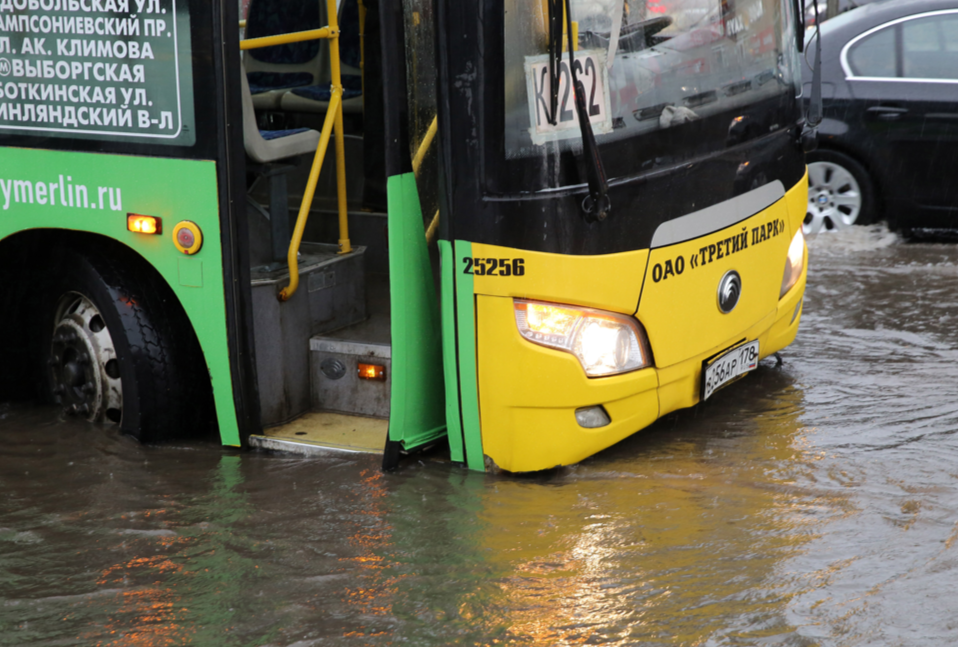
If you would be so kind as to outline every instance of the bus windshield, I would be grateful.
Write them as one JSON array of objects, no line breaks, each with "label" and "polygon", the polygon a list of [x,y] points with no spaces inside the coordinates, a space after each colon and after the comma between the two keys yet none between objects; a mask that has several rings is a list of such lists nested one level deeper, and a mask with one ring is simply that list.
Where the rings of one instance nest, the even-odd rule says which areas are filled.
[{"label": "bus windshield", "polygon": [[[794,32],[788,0],[571,0],[573,32],[577,45],[574,65],[587,93],[586,102],[596,138],[600,145],[697,121],[788,93],[794,96],[800,90],[798,61],[787,41]],[[555,115],[551,114],[552,92],[548,50],[548,26],[545,2],[505,0],[504,46],[505,80],[505,152],[508,159],[535,157],[551,152],[582,148],[570,84],[568,52],[556,68],[558,87]]]}]

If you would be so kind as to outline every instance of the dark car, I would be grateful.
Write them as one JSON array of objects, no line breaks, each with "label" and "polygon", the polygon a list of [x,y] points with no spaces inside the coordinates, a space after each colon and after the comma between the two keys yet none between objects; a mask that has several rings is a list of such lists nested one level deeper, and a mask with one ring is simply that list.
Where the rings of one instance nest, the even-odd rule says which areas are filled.
[{"label": "dark car", "polygon": [[[894,228],[907,230],[930,229],[958,229],[958,0],[887,0],[860,7],[821,24],[824,119],[820,126],[819,149],[809,154],[809,204],[805,222],[806,234],[884,219]],[[808,65],[803,65],[805,100],[809,100],[812,75]],[[814,41],[806,47],[806,60],[814,61]]]},{"label": "dark car", "polygon": [[[804,7],[805,27],[810,27],[814,25],[816,21],[816,16],[823,22],[826,20],[828,0],[806,0]],[[839,0],[837,8],[837,15],[875,1],[876,0]],[[818,5],[816,14],[816,4]]]}]

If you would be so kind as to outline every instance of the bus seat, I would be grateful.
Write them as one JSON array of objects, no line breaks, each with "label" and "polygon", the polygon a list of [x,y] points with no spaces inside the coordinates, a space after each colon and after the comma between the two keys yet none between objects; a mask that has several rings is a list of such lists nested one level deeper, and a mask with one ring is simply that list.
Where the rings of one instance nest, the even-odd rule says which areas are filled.
[{"label": "bus seat", "polygon": [[[245,51],[243,57],[255,109],[279,109],[281,96],[291,88],[308,86],[317,83],[324,75],[321,70],[328,68],[328,49],[322,46],[320,41],[314,40]],[[252,38],[320,28],[323,12],[320,6],[324,0],[313,0],[305,2],[290,2],[286,0],[252,0],[249,7],[245,37]]]},{"label": "bus seat", "polygon": [[321,134],[315,130],[304,128],[289,130],[260,130],[257,124],[255,110],[245,69],[240,68],[243,120],[243,129],[245,149],[249,157],[260,164],[251,166],[260,177],[267,179],[269,187],[269,212],[273,261],[283,262],[290,242],[287,173],[294,167],[280,162],[288,158],[316,152]]},{"label": "bus seat", "polygon": [[[358,0],[342,0],[339,11],[341,77],[344,89],[343,100],[343,112],[361,114],[363,110],[362,94],[360,25]],[[280,108],[293,112],[324,113],[328,110],[328,105],[331,94],[331,71],[328,65],[323,70],[320,79],[311,84],[290,89],[282,94],[280,101]]]},{"label": "bus seat", "polygon": [[241,72],[244,143],[247,153],[253,160],[265,164],[300,155],[315,152],[318,146],[320,135],[318,131],[304,128],[289,130],[260,130],[257,125],[253,101],[245,70]]},{"label": "bus seat", "polygon": [[[280,104],[282,109],[294,112],[326,113],[331,95],[331,81],[326,83],[291,89],[282,95]],[[362,113],[363,106],[362,99],[362,79],[360,75],[348,74],[342,74],[341,78],[343,86],[343,113]]]}]

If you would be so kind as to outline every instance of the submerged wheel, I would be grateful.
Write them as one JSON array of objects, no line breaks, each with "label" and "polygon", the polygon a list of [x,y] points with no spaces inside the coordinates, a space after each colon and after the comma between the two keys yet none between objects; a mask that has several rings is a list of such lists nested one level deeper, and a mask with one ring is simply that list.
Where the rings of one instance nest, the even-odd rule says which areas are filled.
[{"label": "submerged wheel", "polygon": [[822,231],[839,230],[855,224],[867,224],[874,220],[874,194],[871,181],[866,170],[855,160],[839,151],[819,150],[807,155],[809,180],[807,213],[803,224],[804,234],[815,234]]},{"label": "submerged wheel", "polygon": [[200,347],[173,293],[160,277],[130,252],[78,251],[70,248],[59,254],[61,260],[47,283],[40,315],[43,334],[39,343],[46,393],[69,414],[95,422],[119,425],[121,431],[147,443],[207,432],[210,420],[211,404],[209,381]]},{"label": "submerged wheel", "polygon": [[61,296],[56,306],[53,331],[48,355],[49,376],[55,400],[70,414],[81,416],[91,421],[107,420],[119,424],[122,419],[123,396],[117,357],[112,337],[98,308],[84,294],[69,292]]}]

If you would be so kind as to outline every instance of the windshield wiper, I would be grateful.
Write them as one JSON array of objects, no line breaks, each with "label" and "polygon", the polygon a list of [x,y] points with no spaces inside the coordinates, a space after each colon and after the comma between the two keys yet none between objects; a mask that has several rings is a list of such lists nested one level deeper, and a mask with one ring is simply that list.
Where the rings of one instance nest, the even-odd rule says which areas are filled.
[{"label": "windshield wiper", "polygon": [[561,22],[562,0],[547,0],[548,40],[550,88],[550,111],[548,117],[549,123],[554,126],[557,122],[559,86],[560,80],[560,67],[562,51],[562,35]]},{"label": "windshield wiper", "polygon": [[[585,103],[586,92],[584,85],[578,78],[575,65],[570,0],[564,0],[570,71],[583,148],[583,152],[589,189],[589,195],[583,200],[582,207],[586,220],[590,222],[606,220],[612,206],[608,196],[608,183]],[[553,97],[557,94],[558,82],[553,87]],[[550,32],[550,44],[553,40],[554,34]],[[550,20],[550,30],[554,25]]]}]

